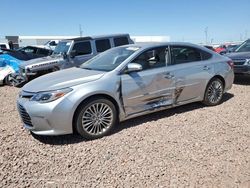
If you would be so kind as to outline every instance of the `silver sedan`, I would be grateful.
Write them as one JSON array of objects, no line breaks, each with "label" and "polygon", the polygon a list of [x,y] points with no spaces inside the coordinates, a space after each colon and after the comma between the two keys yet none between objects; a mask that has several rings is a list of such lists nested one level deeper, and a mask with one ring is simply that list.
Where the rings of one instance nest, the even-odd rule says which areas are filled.
[{"label": "silver sedan", "polygon": [[222,100],[223,94],[232,87],[234,77],[232,61],[228,58],[217,54],[203,47],[187,43],[157,43],[159,44],[130,45],[114,48],[102,53],[88,61],[78,68],[72,68],[52,73],[38,78],[25,85],[19,95],[17,102],[18,110],[25,127],[34,133],[40,135],[54,135],[69,134],[75,131],[87,139],[92,139],[99,138],[109,133],[115,125],[122,121],[139,116],[185,104],[200,101],[207,105],[213,106],[219,104]]}]

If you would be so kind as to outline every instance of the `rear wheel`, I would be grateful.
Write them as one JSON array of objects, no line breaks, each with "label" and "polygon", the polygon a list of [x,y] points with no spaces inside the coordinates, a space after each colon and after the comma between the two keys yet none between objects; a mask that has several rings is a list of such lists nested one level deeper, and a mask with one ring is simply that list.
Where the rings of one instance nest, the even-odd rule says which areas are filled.
[{"label": "rear wheel", "polygon": [[221,103],[224,91],[224,86],[222,81],[218,78],[214,78],[208,83],[207,88],[205,94],[203,103],[209,106],[213,106],[218,104]]},{"label": "rear wheel", "polygon": [[75,119],[75,127],[78,133],[82,136],[87,139],[96,139],[102,137],[106,135],[111,131],[115,124],[117,119],[117,112],[115,107],[113,103],[110,101],[106,99],[102,98],[94,98],[92,99],[87,101],[81,106],[80,107],[76,114]]}]

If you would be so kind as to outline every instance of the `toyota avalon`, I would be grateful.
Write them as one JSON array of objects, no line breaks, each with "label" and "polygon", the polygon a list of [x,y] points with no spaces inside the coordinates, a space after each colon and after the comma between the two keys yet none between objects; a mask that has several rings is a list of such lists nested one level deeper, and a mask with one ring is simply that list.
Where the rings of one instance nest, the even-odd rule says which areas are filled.
[{"label": "toyota avalon", "polygon": [[38,78],[25,85],[20,92],[17,102],[18,110],[25,127],[29,130],[38,135],[57,135],[68,134],[76,132],[87,139],[95,139],[107,135],[120,122],[131,118],[189,103],[200,101],[207,105],[212,106],[221,103],[223,94],[231,88],[234,80],[233,65],[231,60],[203,47],[187,43],[153,43],[155,44],[129,45],[114,48],[100,54],[84,63],[78,68],[72,68],[48,74]]}]

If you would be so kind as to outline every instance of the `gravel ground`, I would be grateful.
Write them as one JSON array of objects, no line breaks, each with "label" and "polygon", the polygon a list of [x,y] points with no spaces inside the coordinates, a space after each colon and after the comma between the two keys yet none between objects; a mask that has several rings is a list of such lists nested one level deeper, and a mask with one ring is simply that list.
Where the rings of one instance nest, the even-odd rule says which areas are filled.
[{"label": "gravel ground", "polygon": [[53,137],[35,137],[23,128],[16,109],[15,100],[20,89],[6,86],[0,88],[0,142],[0,187],[230,187],[250,187],[250,82],[250,78],[238,78],[232,89],[225,95],[223,104],[213,107],[206,107],[198,103],[191,104],[173,109],[160,112],[124,122],[111,135],[98,140],[86,141],[76,135],[72,135]]}]

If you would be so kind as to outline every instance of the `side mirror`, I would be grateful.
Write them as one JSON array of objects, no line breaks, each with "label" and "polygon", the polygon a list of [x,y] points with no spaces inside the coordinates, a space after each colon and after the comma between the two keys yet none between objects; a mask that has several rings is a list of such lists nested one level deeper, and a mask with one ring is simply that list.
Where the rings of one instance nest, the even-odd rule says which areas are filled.
[{"label": "side mirror", "polygon": [[142,66],[140,64],[134,63],[129,63],[126,70],[126,73],[135,72],[141,71],[142,70]]},{"label": "side mirror", "polygon": [[69,55],[70,55],[70,58],[74,58],[77,54],[76,50],[72,50]]}]

